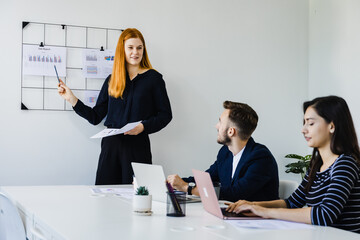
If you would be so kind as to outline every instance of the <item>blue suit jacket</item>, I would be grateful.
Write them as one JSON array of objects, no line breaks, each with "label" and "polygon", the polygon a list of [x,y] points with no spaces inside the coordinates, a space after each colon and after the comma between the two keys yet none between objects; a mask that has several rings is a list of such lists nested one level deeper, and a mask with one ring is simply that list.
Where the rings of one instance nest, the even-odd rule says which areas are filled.
[{"label": "blue suit jacket", "polygon": [[[233,202],[238,200],[261,201],[273,200],[278,199],[278,192],[279,184],[277,164],[273,156],[267,147],[257,143],[251,138],[250,138],[240,159],[233,178],[231,178],[232,172],[233,154],[229,150],[227,146],[223,146],[218,152],[217,159],[210,167],[207,171],[210,175],[213,182],[221,182],[220,195],[220,199],[228,200]],[[192,177],[183,180],[189,182],[194,181]]]}]

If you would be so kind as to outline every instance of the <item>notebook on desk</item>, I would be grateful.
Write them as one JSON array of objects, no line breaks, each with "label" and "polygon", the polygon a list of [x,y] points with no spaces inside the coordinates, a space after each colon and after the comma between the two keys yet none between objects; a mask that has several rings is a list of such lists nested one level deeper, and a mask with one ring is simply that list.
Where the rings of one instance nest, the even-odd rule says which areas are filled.
[{"label": "notebook on desk", "polygon": [[260,217],[250,217],[240,213],[239,214],[231,212],[226,212],[225,209],[227,208],[221,208],[218,201],[212,181],[209,173],[193,169],[192,171],[195,179],[196,185],[198,188],[203,206],[206,211],[218,217],[226,220],[239,219],[260,219]]},{"label": "notebook on desk", "polygon": [[[166,180],[162,165],[157,165],[138,163],[133,162],[131,163],[138,186],[146,186],[151,194],[154,201],[167,202],[167,193],[166,195],[167,189],[165,183]],[[197,202],[201,201],[199,197],[193,196],[187,196],[186,201],[188,203]]]}]

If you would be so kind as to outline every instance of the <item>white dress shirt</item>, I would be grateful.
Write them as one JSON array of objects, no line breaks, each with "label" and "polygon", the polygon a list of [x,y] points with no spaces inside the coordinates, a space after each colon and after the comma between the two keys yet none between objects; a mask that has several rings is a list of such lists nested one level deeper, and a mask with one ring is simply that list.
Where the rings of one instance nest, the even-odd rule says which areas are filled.
[{"label": "white dress shirt", "polygon": [[245,147],[241,150],[241,151],[234,156],[233,157],[232,175],[232,179],[233,177],[235,172],[238,164],[242,155],[244,151]]}]

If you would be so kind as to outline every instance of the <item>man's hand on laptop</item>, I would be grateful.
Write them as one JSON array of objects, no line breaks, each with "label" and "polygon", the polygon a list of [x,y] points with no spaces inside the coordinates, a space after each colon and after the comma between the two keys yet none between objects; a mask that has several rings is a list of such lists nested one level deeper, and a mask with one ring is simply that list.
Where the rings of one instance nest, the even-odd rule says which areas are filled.
[{"label": "man's hand on laptop", "polygon": [[187,192],[188,184],[179,177],[179,175],[175,174],[174,175],[170,175],[167,177],[167,181],[171,184],[173,188],[180,191]]}]

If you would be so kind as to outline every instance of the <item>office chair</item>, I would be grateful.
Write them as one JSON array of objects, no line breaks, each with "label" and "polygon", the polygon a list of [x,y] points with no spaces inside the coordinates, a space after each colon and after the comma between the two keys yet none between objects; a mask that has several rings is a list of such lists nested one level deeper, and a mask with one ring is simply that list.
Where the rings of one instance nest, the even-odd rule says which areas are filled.
[{"label": "office chair", "polygon": [[26,240],[26,236],[24,226],[18,211],[16,207],[4,194],[0,192],[0,240]]},{"label": "office chair", "polygon": [[285,199],[289,197],[297,188],[299,185],[296,181],[286,180],[280,180],[279,183],[279,195],[280,199]]}]

